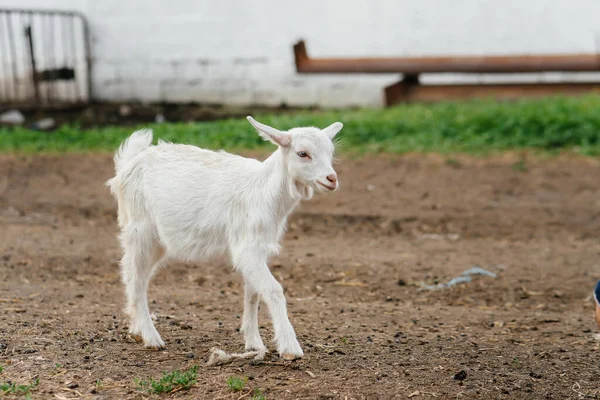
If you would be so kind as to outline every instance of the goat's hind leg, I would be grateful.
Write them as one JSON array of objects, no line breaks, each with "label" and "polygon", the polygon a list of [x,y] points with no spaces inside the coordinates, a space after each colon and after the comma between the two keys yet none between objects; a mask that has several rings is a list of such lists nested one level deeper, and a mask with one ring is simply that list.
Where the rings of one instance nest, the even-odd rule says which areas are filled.
[{"label": "goat's hind leg", "polygon": [[146,347],[152,347],[161,348],[165,345],[153,323],[149,311],[147,295],[149,282],[155,269],[163,255],[163,250],[155,240],[152,228],[149,224],[131,222],[124,230],[121,237],[124,250],[124,254],[121,264],[122,279],[125,286],[127,301],[126,311],[130,318],[130,333],[141,336]]}]

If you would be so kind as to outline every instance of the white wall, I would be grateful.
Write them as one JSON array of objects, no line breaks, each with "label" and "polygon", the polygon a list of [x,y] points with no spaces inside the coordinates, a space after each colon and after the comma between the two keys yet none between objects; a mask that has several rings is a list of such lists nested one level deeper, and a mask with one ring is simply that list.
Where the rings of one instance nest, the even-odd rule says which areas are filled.
[{"label": "white wall", "polygon": [[[189,101],[236,104],[349,106],[354,105],[377,106],[383,104],[382,87],[398,80],[398,75],[371,76],[367,75],[298,75],[295,71],[291,45],[300,38],[305,38],[311,56],[382,56],[466,54],[592,53],[600,46],[600,0],[307,0],[301,1],[257,0],[0,0],[0,7],[74,9],[83,12],[89,20],[93,41],[94,70],[93,87],[96,97],[102,100]],[[434,77],[432,81],[466,79],[460,76]],[[550,74],[540,79],[562,79],[562,75]],[[470,76],[468,80],[495,79]]]}]

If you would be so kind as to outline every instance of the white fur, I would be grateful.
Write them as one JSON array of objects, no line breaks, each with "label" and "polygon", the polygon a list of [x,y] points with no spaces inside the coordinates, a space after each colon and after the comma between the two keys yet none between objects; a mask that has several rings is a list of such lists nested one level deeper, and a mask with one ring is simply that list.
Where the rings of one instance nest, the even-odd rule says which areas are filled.
[{"label": "white fur", "polygon": [[[118,217],[121,243],[124,253],[121,264],[122,278],[126,288],[127,312],[131,318],[130,333],[141,336],[146,347],[164,347],[164,343],[151,320],[147,298],[148,285],[152,276],[162,264],[169,260],[200,262],[222,254],[228,254],[234,267],[243,276],[245,284],[245,307],[242,325],[246,350],[266,351],[258,330],[258,307],[260,298],[266,303],[272,317],[278,352],[284,358],[298,358],[303,354],[287,314],[286,303],[282,287],[271,274],[267,265],[268,258],[278,252],[280,240],[284,232],[288,216],[301,200],[311,198],[314,191],[329,191],[338,189],[337,177],[332,167],[333,147],[332,138],[343,128],[339,121],[322,130],[315,128],[297,128],[284,132],[247,118],[261,136],[280,147],[263,162],[226,153],[209,151],[192,146],[160,142],[152,147],[152,132],[148,130],[134,132],[120,147],[115,156],[116,176],[107,182],[118,203]],[[298,152],[306,152],[310,157],[299,157]]]}]

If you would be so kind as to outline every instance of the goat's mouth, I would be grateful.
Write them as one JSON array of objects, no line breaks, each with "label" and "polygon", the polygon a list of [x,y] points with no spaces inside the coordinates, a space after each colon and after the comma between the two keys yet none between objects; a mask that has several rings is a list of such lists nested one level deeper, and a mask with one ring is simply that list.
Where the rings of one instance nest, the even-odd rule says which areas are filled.
[{"label": "goat's mouth", "polygon": [[337,185],[335,186],[330,186],[323,183],[319,181],[317,181],[318,184],[327,189],[330,191],[334,191],[336,189]]}]

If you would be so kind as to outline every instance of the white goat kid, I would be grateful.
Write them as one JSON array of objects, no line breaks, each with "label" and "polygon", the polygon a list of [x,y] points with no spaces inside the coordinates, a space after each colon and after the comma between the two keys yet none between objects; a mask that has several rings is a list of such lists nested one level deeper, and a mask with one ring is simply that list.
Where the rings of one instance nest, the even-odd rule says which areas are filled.
[{"label": "white goat kid", "polygon": [[126,288],[127,305],[126,310],[130,317],[130,333],[141,336],[146,347],[164,347],[164,343],[152,322],[147,301],[148,284],[152,276],[165,261],[199,262],[223,254],[229,254],[234,267],[243,277],[245,285],[245,302],[242,326],[246,350],[266,351],[258,327],[258,307],[260,298],[265,302],[271,314],[277,347],[280,356],[286,359],[302,358],[303,353],[288,317],[283,289],[270,272],[267,263],[270,256],[278,253],[280,240],[284,232],[288,216],[302,199],[310,199],[314,192],[336,191],[339,185],[332,163],[334,148],[332,140],[344,125],[337,122],[322,130],[310,127],[281,131],[248,118],[249,122],[256,128],[260,136],[278,146],[277,150],[263,162],[226,153],[209,151],[193,146],[160,142],[153,147],[151,130],[135,131],[120,147],[114,156],[116,176],[107,182],[118,203],[118,218],[121,243],[124,253],[121,263],[122,279]]}]

